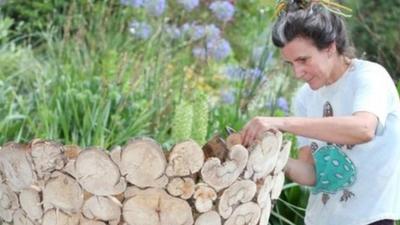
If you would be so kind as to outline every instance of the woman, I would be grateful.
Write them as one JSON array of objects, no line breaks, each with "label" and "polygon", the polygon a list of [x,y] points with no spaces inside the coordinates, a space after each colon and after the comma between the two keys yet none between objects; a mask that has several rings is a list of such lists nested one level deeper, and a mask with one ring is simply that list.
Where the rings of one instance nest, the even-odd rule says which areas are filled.
[{"label": "woman", "polygon": [[292,66],[296,78],[306,82],[294,97],[294,107],[295,117],[256,117],[249,121],[241,132],[244,145],[251,145],[259,135],[267,130],[274,129],[298,135],[299,159],[289,159],[285,169],[285,175],[295,182],[312,187],[306,211],[305,224],[310,225],[341,225],[394,224],[394,220],[400,219],[400,102],[395,86],[386,70],[378,64],[350,57],[351,51],[344,24],[340,15],[333,13],[315,1],[307,6],[294,2],[288,3],[287,9],[280,14],[273,30],[273,43],[280,48],[283,59]]}]

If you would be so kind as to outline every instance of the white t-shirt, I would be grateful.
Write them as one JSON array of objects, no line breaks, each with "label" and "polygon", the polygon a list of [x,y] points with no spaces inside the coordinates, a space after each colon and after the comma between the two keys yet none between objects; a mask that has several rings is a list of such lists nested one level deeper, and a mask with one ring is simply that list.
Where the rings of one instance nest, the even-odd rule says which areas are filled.
[{"label": "white t-shirt", "polygon": [[[318,150],[313,152],[314,160],[326,159],[323,163],[318,163],[317,174],[317,185],[311,191],[306,212],[305,223],[309,225],[365,225],[383,219],[400,219],[400,105],[398,93],[391,78],[385,69],[378,64],[354,58],[351,65],[344,75],[334,83],[314,91],[306,84],[299,90],[294,100],[294,111],[296,116],[313,117],[323,117],[323,106],[328,102],[332,108],[334,116],[349,116],[356,112],[363,111],[371,112],[377,116],[379,123],[375,136],[370,142],[353,146],[333,147],[340,151],[327,150],[336,144],[327,145],[327,143],[298,136],[299,147],[310,145],[313,141]],[[338,171],[327,171],[339,167]]]}]

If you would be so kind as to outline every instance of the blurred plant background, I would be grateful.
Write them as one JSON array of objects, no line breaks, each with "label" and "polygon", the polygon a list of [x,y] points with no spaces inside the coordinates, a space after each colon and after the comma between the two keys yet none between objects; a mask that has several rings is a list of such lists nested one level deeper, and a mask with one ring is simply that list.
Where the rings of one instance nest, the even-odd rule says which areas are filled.
[{"label": "blurred plant background", "polygon": [[[290,115],[290,101],[299,84],[291,78],[291,71],[280,63],[279,54],[270,41],[270,32],[276,0],[39,0],[1,0],[0,5],[0,139],[1,144],[11,141],[27,142],[34,138],[54,139],[66,144],[74,143],[83,146],[99,145],[108,148],[126,143],[128,139],[137,136],[151,136],[167,148],[179,141],[190,137],[201,144],[217,132],[223,135],[226,125],[238,130],[254,115],[266,115],[281,116]],[[397,53],[400,49],[400,27],[396,15],[400,14],[399,0],[375,1],[343,0],[354,8],[353,17],[348,20],[355,44],[361,56],[381,63],[388,69],[400,88],[400,59]],[[270,219],[270,224],[303,224],[304,212],[308,195],[307,188],[288,182]],[[287,134],[286,138],[296,142],[293,136]],[[291,154],[296,155],[295,146]]]}]

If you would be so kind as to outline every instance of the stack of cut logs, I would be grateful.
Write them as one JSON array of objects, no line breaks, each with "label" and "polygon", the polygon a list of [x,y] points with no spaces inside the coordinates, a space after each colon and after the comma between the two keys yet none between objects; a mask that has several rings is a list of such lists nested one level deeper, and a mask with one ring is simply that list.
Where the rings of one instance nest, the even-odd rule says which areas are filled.
[{"label": "stack of cut logs", "polygon": [[267,224],[273,203],[279,196],[284,183],[284,175],[282,171],[289,157],[290,143],[282,143],[282,134],[278,132],[266,132],[255,144],[247,149],[241,145],[240,135],[234,133],[225,140],[216,136],[202,147],[190,140],[179,143],[166,153],[157,142],[149,138],[136,138],[122,147],[116,147],[110,151],[93,147],[82,150],[77,146],[63,145],[51,141],[35,140],[26,145],[9,143],[1,147],[0,154],[0,220],[3,224],[26,225],[42,224],[47,225],[120,225],[222,225]]}]

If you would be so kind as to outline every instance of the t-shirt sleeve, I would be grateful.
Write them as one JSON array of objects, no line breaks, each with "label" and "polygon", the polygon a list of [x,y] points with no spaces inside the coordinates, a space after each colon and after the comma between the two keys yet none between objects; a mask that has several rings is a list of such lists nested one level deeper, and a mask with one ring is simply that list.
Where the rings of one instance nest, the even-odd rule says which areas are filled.
[{"label": "t-shirt sleeve", "polygon": [[[306,97],[307,88],[305,84],[304,86],[299,89],[295,95],[292,102],[293,102],[292,109],[294,116],[299,117],[307,117]],[[297,144],[299,148],[310,144],[310,143],[309,139],[301,136],[296,136],[297,138]]]},{"label": "t-shirt sleeve", "polygon": [[356,79],[353,83],[355,88],[354,91],[354,104],[353,108],[352,113],[360,112],[362,111],[369,112],[377,116],[378,120],[378,126],[375,133],[378,135],[382,134],[384,129],[387,116],[390,110],[390,92],[391,88],[390,86],[392,83],[390,76],[385,69],[377,64],[372,64],[367,67],[361,70],[359,74],[357,74]]}]

